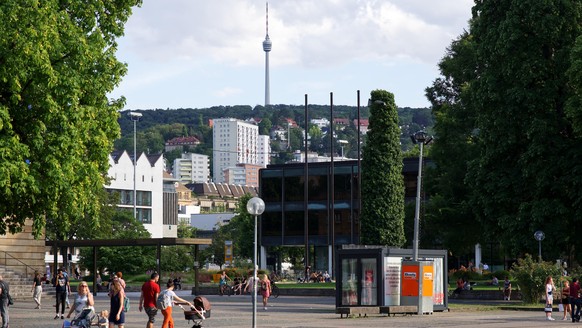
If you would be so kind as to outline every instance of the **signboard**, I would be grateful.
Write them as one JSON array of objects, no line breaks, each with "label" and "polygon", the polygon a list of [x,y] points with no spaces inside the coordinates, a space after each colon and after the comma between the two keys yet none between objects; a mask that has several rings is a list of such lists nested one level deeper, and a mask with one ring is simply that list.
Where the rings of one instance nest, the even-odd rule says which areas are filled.
[{"label": "signboard", "polygon": [[225,257],[225,265],[229,266],[233,264],[232,262],[233,260],[233,242],[228,240],[226,240],[225,243],[224,251]]},{"label": "signboard", "polygon": [[390,305],[400,305],[400,285],[401,263],[401,257],[384,257],[384,266],[385,294],[384,296],[385,300],[384,304],[389,306]]}]

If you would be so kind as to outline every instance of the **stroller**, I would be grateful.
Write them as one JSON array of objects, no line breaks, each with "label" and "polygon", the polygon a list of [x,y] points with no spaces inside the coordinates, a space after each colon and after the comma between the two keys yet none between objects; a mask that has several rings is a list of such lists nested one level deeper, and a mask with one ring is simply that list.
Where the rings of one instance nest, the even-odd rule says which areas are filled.
[{"label": "stroller", "polygon": [[202,296],[197,296],[193,302],[194,307],[191,307],[189,311],[184,309],[184,314],[185,318],[188,322],[193,321],[194,325],[191,328],[202,328],[202,321],[210,317],[211,313],[211,306],[209,300]]},{"label": "stroller", "polygon": [[94,312],[92,308],[83,309],[73,320],[69,321],[65,320],[63,323],[63,328],[92,328],[90,326],[102,328],[107,326],[102,324],[101,317]]}]

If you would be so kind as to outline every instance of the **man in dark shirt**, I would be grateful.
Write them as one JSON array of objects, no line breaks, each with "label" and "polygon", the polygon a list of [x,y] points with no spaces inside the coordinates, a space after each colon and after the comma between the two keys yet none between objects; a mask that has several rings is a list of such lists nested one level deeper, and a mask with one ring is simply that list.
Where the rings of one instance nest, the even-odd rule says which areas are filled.
[{"label": "man in dark shirt", "polygon": [[577,278],[573,278],[572,283],[570,286],[570,301],[572,308],[572,322],[579,322],[580,318],[581,305],[582,305],[580,298],[579,292],[580,290],[580,286]]},{"label": "man in dark shirt", "polygon": [[[70,291],[69,281],[67,276],[65,276],[62,269],[59,269],[54,283],[56,292],[56,314],[54,320],[59,318],[64,319],[65,304],[68,295]],[[59,305],[61,309],[59,316]]]}]

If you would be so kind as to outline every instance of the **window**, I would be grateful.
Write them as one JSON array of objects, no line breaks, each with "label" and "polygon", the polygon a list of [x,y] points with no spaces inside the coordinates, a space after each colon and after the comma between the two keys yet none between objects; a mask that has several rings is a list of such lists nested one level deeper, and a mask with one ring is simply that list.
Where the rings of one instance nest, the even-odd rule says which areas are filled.
[{"label": "window", "polygon": [[358,301],[358,282],[356,276],[357,259],[350,258],[352,259],[342,259],[342,298],[341,305],[357,305]]},{"label": "window", "polygon": [[377,305],[377,284],[376,259],[372,258],[367,259],[361,259],[362,267],[362,294],[361,305]]}]

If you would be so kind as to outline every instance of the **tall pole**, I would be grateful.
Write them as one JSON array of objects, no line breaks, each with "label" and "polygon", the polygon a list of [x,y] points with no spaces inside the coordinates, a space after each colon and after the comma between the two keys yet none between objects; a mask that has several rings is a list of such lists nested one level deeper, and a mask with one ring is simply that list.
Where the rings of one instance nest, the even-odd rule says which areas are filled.
[{"label": "tall pole", "polygon": [[[305,156],[304,179],[304,234],[305,244],[304,261],[305,273],[309,263],[309,225],[308,202],[308,184],[309,180],[308,163],[308,141],[307,137],[308,127],[308,96],[309,95],[305,94],[305,105],[304,109],[305,113],[305,132],[304,136],[305,148]],[[305,277],[307,282],[308,277]]]},{"label": "tall pole", "polygon": [[252,308],[253,312],[252,319],[252,327],[256,328],[256,321],[257,287],[257,249],[258,245],[257,230],[257,216],[262,214],[265,208],[265,204],[263,200],[257,197],[252,197],[247,203],[246,207],[248,213],[254,216],[254,237],[253,270],[253,279],[252,302]]},{"label": "tall pole", "polygon": [[137,213],[136,204],[137,200],[136,183],[136,162],[137,158],[136,149],[136,128],[137,120],[133,118],[134,128],[134,138],[133,161],[133,211],[134,219],[137,219]]},{"label": "tall pole", "polygon": [[254,215],[254,241],[253,264],[253,289],[252,294],[253,292],[252,305],[253,312],[252,321],[252,328],[256,328],[256,323],[257,301],[257,247],[257,215]]},{"label": "tall pole", "polygon": [[[358,213],[357,211],[358,218],[358,222],[361,218],[362,203],[361,200],[361,138],[361,133],[360,128],[361,124],[360,119],[361,121],[360,114],[360,90],[357,90],[357,124],[358,122],[357,131],[357,154],[358,152],[357,161],[358,176],[357,178],[358,184],[357,182],[358,188]],[[354,219],[352,216],[351,225],[351,243],[356,243],[354,236]],[[357,235],[360,236],[359,230]]]},{"label": "tall pole", "polygon": [[420,147],[419,162],[418,174],[417,185],[416,206],[415,211],[414,226],[413,249],[413,260],[416,261],[418,260],[419,236],[419,221],[421,193],[422,168],[422,163],[423,151],[424,140],[419,143]]},{"label": "tall pole", "polygon": [[335,184],[334,155],[334,136],[333,121],[334,117],[333,112],[333,92],[330,92],[330,118],[331,150],[331,154],[330,187],[330,211],[331,215],[330,226],[331,250],[330,254],[331,256],[330,263],[331,261],[331,269],[332,277],[335,277],[334,273],[335,243],[335,189],[334,182]]}]

